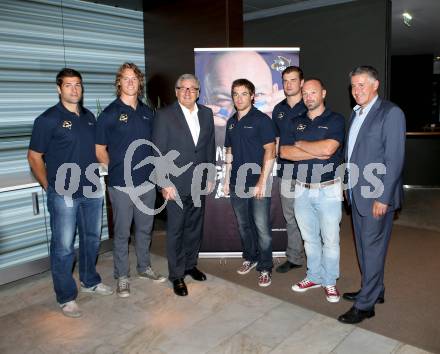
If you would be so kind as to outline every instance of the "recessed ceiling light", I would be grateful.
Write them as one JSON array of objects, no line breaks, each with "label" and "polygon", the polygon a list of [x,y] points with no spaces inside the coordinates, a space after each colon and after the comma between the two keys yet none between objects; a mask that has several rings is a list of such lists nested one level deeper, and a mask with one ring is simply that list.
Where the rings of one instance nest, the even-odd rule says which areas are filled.
[{"label": "recessed ceiling light", "polygon": [[403,21],[406,26],[410,27],[411,25],[412,17],[408,12],[404,12],[402,15],[403,17]]}]

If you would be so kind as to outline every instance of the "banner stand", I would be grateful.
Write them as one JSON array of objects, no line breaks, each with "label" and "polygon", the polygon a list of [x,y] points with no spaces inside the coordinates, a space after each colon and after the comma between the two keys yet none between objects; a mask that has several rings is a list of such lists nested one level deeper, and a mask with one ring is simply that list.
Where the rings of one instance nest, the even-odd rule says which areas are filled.
[{"label": "banner stand", "polygon": [[[285,98],[283,87],[282,73],[285,68],[292,65],[299,66],[300,47],[254,48],[250,48],[194,48],[195,66],[195,72],[200,81],[199,103],[212,109],[214,116],[214,121],[216,148],[216,183],[214,191],[206,197],[205,207],[204,234],[201,249],[199,254],[201,258],[233,258],[242,257],[242,250],[236,217],[228,197],[223,194],[223,183],[226,167],[224,163],[226,150],[224,146],[227,120],[235,113],[234,105],[231,95],[231,85],[234,80],[245,77],[255,85],[255,95],[254,106],[261,111],[271,117],[274,106]],[[282,211],[280,196],[280,184],[279,177],[275,177],[272,186],[272,195],[270,217],[273,257],[284,257],[287,243],[286,224]],[[274,165],[273,177],[277,175],[277,165]]]}]

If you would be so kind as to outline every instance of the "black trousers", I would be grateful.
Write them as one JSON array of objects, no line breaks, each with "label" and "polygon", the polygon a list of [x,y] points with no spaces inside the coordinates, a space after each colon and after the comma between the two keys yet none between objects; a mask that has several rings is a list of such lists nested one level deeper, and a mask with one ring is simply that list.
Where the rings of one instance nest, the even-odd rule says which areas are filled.
[{"label": "black trousers", "polygon": [[205,198],[201,195],[201,207],[195,207],[191,196],[180,196],[183,204],[183,209],[174,201],[168,201],[166,208],[167,212],[167,252],[169,275],[169,280],[171,281],[184,277],[184,272],[196,266],[202,238]]}]

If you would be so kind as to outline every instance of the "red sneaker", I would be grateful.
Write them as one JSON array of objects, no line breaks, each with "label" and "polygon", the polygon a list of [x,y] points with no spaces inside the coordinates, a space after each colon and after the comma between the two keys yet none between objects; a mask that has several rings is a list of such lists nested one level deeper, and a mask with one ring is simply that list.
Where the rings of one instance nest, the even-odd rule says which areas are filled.
[{"label": "red sneaker", "polygon": [[317,284],[310,281],[310,280],[306,278],[301,281],[297,283],[292,286],[292,290],[296,292],[304,292],[308,290],[313,288],[317,288],[321,286],[320,284]]},{"label": "red sneaker", "polygon": [[323,287],[325,291],[327,301],[332,303],[336,303],[339,302],[340,298],[340,295],[335,285],[328,285],[330,286],[325,286]]},{"label": "red sneaker", "polygon": [[258,279],[258,285],[261,287],[266,287],[270,285],[271,283],[271,273],[267,271],[263,271],[259,273],[261,274],[260,275]]},{"label": "red sneaker", "polygon": [[249,261],[244,261],[243,263],[237,271],[238,274],[243,275],[248,274],[251,270],[257,266],[257,262],[252,263]]}]

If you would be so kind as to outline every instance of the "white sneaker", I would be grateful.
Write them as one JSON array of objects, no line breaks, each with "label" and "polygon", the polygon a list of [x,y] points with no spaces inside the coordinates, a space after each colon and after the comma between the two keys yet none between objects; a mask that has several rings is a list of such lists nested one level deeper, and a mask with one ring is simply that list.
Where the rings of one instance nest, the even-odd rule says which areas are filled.
[{"label": "white sneaker", "polygon": [[130,295],[130,286],[129,279],[126,277],[122,277],[118,279],[117,286],[117,295],[122,298],[129,297]]},{"label": "white sneaker", "polygon": [[83,283],[81,283],[81,292],[86,293],[91,293],[100,295],[104,295],[104,296],[113,294],[113,289],[109,286],[106,285],[102,283],[100,283],[94,286],[90,287],[89,288],[85,287]]},{"label": "white sneaker", "polygon": [[73,318],[77,318],[81,317],[82,314],[75,300],[73,300],[60,305],[60,307],[62,311],[65,316]]}]

